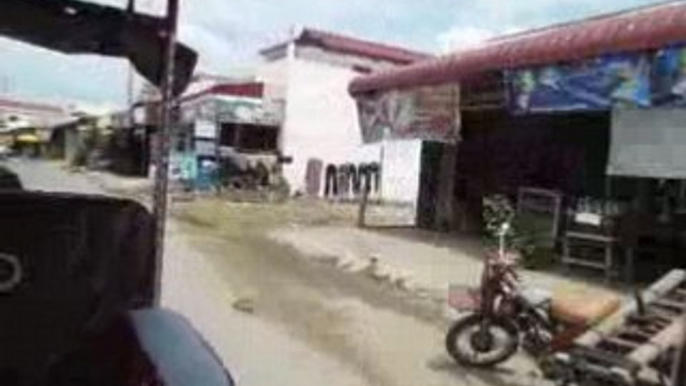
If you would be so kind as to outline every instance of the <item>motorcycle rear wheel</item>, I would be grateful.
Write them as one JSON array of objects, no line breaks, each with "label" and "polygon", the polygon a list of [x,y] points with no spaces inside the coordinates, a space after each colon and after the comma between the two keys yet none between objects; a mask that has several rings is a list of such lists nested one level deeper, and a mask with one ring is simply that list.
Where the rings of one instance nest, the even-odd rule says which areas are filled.
[{"label": "motorcycle rear wheel", "polygon": [[[483,316],[479,314],[472,314],[456,322],[450,329],[446,337],[446,348],[449,354],[459,363],[466,366],[484,368],[493,367],[507,360],[517,352],[519,343],[517,327],[501,319],[493,318],[484,323],[487,327],[487,331],[483,331],[484,335],[481,335]],[[497,337],[493,334],[496,330],[504,335],[504,342],[497,342]],[[460,345],[460,340],[466,338],[469,351]],[[488,355],[483,355],[489,351],[495,351]]]}]

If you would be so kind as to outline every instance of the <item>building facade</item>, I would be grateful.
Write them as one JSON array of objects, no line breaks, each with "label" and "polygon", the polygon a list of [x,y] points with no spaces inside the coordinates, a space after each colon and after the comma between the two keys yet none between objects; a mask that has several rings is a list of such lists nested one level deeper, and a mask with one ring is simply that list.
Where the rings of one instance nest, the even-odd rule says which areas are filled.
[{"label": "building facade", "polygon": [[428,58],[427,55],[403,49],[310,29],[303,29],[294,33],[287,41],[260,51],[262,63],[257,70],[256,79],[272,86],[270,99],[282,101],[284,108],[283,122],[278,140],[279,150],[290,162],[283,165],[283,172],[293,192],[310,196],[353,199],[358,196],[367,175],[372,196],[388,202],[415,204],[418,193],[421,141],[391,141],[370,145],[363,144],[355,101],[348,95],[348,85],[352,79],[360,75],[405,65]]}]

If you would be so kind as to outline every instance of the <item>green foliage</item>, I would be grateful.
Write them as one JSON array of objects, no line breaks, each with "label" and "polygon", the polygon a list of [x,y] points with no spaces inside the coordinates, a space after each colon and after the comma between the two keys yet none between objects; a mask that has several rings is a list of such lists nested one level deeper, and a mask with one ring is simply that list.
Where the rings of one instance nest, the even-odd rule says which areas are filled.
[{"label": "green foliage", "polygon": [[483,217],[485,229],[487,236],[497,241],[501,226],[505,223],[508,222],[512,223],[515,216],[515,211],[509,199],[503,195],[486,196],[483,201]]},{"label": "green foliage", "polygon": [[541,268],[550,264],[554,259],[554,253],[548,239],[541,236],[539,220],[528,216],[521,217],[516,215],[516,210],[510,199],[503,195],[485,196],[483,203],[483,217],[487,243],[495,247],[499,242],[499,234],[502,224],[510,222],[510,230],[506,237],[506,243],[509,248],[517,252],[521,257],[522,265],[527,268]]}]

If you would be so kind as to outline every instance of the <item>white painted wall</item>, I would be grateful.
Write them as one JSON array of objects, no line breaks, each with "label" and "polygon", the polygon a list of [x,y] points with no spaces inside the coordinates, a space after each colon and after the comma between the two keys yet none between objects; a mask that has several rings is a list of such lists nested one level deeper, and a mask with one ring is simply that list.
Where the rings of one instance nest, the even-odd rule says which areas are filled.
[{"label": "white painted wall", "polygon": [[[280,59],[261,63],[258,67],[256,73],[256,80],[262,82],[266,85],[267,91],[278,90],[284,92],[288,81],[288,75],[289,61],[288,56]],[[281,97],[281,95],[277,95],[276,97]]]},{"label": "white painted wall", "polygon": [[388,202],[416,205],[416,201],[418,197],[420,185],[421,157],[422,143],[420,140],[397,140],[393,141],[386,141],[381,144],[383,148],[383,157],[382,166],[383,170],[382,179],[382,195],[384,200]]},{"label": "white painted wall", "polygon": [[307,161],[311,158],[320,158],[326,163],[362,162],[367,157],[375,157],[369,161],[378,160],[378,155],[365,149],[360,149],[361,139],[357,124],[357,114],[354,100],[348,95],[347,86],[357,74],[347,68],[298,59],[291,59],[288,69],[288,86],[286,92],[286,117],[282,134],[282,149],[285,154],[293,157],[293,163],[284,169],[285,175],[294,190],[304,191],[305,172]]},{"label": "white painted wall", "polygon": [[[383,144],[363,144],[358,122],[358,116],[355,102],[348,92],[348,86],[351,80],[361,74],[353,70],[346,55],[335,61],[328,56],[310,49],[300,52],[300,56],[293,54],[261,65],[258,71],[258,78],[266,83],[280,84],[285,93],[285,120],[281,131],[280,146],[282,153],[293,158],[292,164],[284,166],[284,174],[293,191],[305,192],[305,178],[308,159],[319,158],[326,164],[361,163],[378,162],[382,164],[382,177],[381,198],[385,201],[415,205],[418,194],[419,182],[421,141],[390,141]],[[354,60],[354,64],[370,65],[376,68],[389,66],[368,61]]]}]

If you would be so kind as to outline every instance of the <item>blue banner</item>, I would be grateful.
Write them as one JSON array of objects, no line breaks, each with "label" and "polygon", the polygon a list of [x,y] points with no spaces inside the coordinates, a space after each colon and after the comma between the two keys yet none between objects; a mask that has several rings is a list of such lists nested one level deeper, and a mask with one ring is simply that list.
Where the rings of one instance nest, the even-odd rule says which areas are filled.
[{"label": "blue banner", "polygon": [[657,52],[653,63],[652,88],[653,95],[652,96],[653,104],[658,106],[673,107],[686,107],[686,47],[669,47]]},{"label": "blue banner", "polygon": [[648,55],[610,55],[581,62],[547,66],[512,71],[507,74],[510,91],[510,108],[517,113],[586,110],[608,110],[614,106],[647,107],[651,105],[650,59]]}]

